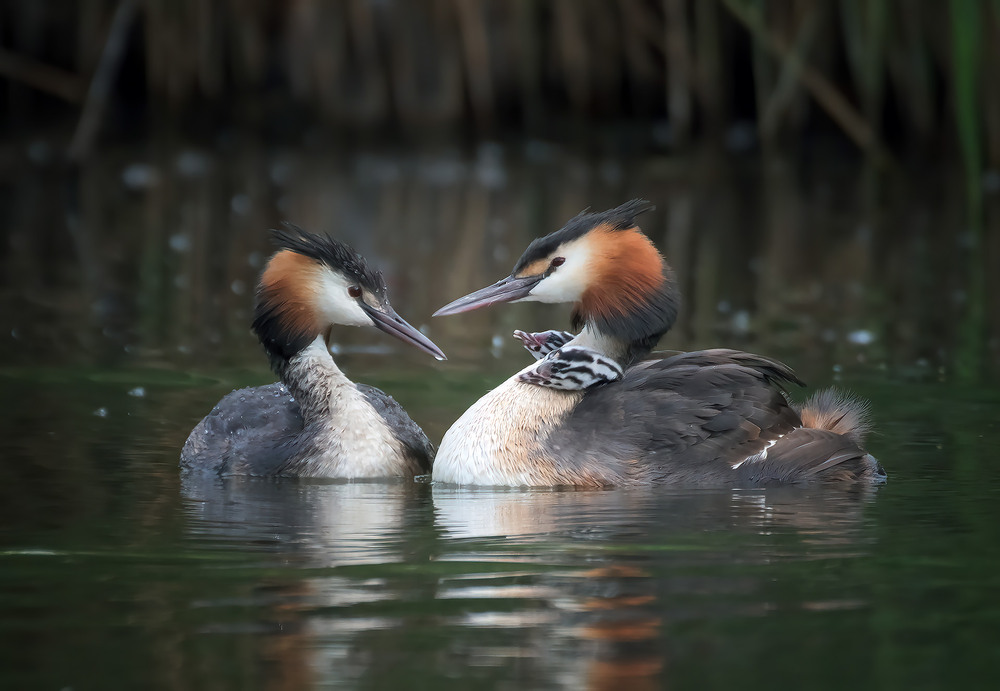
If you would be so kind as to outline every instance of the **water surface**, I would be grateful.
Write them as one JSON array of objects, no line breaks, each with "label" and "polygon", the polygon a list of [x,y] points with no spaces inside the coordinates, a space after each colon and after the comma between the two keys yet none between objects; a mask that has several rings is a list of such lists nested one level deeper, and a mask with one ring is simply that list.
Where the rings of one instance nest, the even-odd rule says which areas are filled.
[{"label": "water surface", "polygon": [[[996,679],[995,641],[1000,625],[1000,393],[996,387],[998,285],[992,274],[983,295],[969,291],[970,261],[1000,266],[999,232],[987,233],[983,253],[968,257],[961,190],[935,180],[871,181],[851,163],[655,158],[623,160],[573,153],[539,143],[408,153],[276,150],[245,143],[210,148],[163,143],[118,151],[74,174],[32,165],[6,181],[0,385],[8,405],[0,419],[0,688],[664,688],[982,688]],[[374,331],[340,329],[337,358],[353,378],[380,386],[400,400],[435,441],[470,402],[528,361],[509,332],[565,326],[566,310],[538,305],[510,306],[431,322],[433,308],[506,274],[527,243],[585,207],[606,208],[638,195],[659,204],[644,226],[676,267],[685,295],[684,315],[663,348],[740,347],[784,359],[815,387],[836,383],[871,399],[877,433],[869,441],[891,478],[878,490],[685,491],[660,488],[586,492],[451,490],[425,483],[336,483],[256,480],[181,480],[177,466],[179,447],[195,422],[231,388],[273,380],[247,326],[254,278],[269,250],[264,230],[285,219],[350,240],[388,275],[394,305],[410,322],[424,326],[452,359],[441,364]]]}]

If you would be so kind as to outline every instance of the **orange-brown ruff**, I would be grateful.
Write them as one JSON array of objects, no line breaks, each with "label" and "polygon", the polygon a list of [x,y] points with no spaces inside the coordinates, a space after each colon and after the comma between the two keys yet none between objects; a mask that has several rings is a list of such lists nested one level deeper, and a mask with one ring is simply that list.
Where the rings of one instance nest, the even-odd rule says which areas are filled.
[{"label": "orange-brown ruff", "polygon": [[[675,321],[678,299],[672,271],[633,219],[650,206],[637,200],[603,213],[578,215],[563,228],[530,244],[509,277],[439,309],[438,314],[452,314],[499,302],[532,300],[573,303],[573,324],[581,331],[570,341],[483,396],[445,433],[433,466],[435,481],[465,485],[524,486],[605,486],[655,482],[691,486],[759,486],[817,481],[880,481],[886,478],[878,462],[863,449],[866,406],[834,392],[822,392],[803,406],[792,405],[785,388],[801,382],[785,364],[757,355],[722,348],[643,359]],[[524,381],[529,372],[544,380],[563,353],[574,348],[616,361],[625,371],[620,377],[594,381],[584,358],[566,359],[563,371],[580,370],[581,390],[558,390]]]},{"label": "orange-brown ruff", "polygon": [[276,253],[268,263],[260,277],[258,298],[261,311],[275,313],[282,329],[289,339],[297,339],[321,332],[315,304],[316,294],[320,289],[319,282],[321,266],[316,260],[295,252],[285,250]]},{"label": "orange-brown ruff", "polygon": [[589,319],[610,319],[617,315],[635,312],[663,287],[665,280],[662,257],[649,238],[636,229],[627,231],[613,231],[604,226],[591,231],[594,261],[592,285],[585,290],[579,302],[574,319],[584,323]]}]

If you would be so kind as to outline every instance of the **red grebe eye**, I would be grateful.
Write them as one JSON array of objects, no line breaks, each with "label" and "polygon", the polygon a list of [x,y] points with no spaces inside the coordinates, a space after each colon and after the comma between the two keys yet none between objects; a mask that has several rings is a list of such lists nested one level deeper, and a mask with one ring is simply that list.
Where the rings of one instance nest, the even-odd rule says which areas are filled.
[{"label": "red grebe eye", "polygon": [[355,298],[360,298],[362,294],[362,290],[358,285],[353,285],[348,288],[348,293],[350,297]]},{"label": "red grebe eye", "polygon": [[556,257],[551,260],[550,267],[555,268],[560,266],[566,262],[564,257]]}]

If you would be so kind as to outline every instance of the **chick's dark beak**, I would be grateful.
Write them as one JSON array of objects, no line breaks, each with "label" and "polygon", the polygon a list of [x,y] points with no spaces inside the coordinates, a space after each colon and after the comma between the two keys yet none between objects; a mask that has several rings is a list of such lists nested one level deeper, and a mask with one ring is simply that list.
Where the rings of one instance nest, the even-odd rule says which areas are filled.
[{"label": "chick's dark beak", "polygon": [[437,310],[432,316],[446,316],[465,312],[499,303],[512,302],[527,297],[535,286],[544,278],[544,274],[519,278],[514,276],[507,277],[490,286],[486,287],[460,298]]},{"label": "chick's dark beak", "polygon": [[380,309],[372,307],[366,303],[360,302],[361,307],[372,320],[375,327],[405,342],[410,344],[440,360],[448,359],[440,348],[418,330],[400,317],[390,305],[386,304]]}]

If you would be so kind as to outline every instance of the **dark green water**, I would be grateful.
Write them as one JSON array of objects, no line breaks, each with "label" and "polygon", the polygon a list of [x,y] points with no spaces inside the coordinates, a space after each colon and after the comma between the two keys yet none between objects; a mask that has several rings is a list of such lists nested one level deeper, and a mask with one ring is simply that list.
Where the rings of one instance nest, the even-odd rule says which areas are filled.
[{"label": "dark green water", "polygon": [[[201,688],[989,688],[1000,671],[995,652],[1000,620],[1000,392],[997,387],[999,280],[988,270],[984,294],[970,290],[969,275],[1000,265],[995,194],[980,248],[972,253],[954,178],[874,182],[851,166],[705,158],[625,161],[575,155],[538,145],[398,156],[257,150],[252,145],[209,151],[162,146],[108,156],[72,178],[50,167],[29,165],[5,184],[0,391],[7,402],[0,420],[0,689]],[[380,386],[398,398],[435,441],[467,405],[528,360],[508,336],[513,329],[564,326],[566,311],[527,304],[429,322],[434,307],[505,274],[527,242],[588,205],[601,208],[641,195],[661,206],[644,226],[676,267],[686,294],[684,317],[663,347],[733,346],[780,357],[816,387],[836,383],[871,399],[876,431],[869,443],[891,477],[878,491],[784,490],[721,492],[653,489],[591,492],[456,491],[421,483],[347,485],[282,481],[181,482],[178,451],[191,427],[229,389],[272,380],[247,327],[253,280],[268,247],[264,230],[284,218],[349,239],[386,271],[397,311],[423,325],[452,358],[440,364],[375,332],[344,328],[341,362],[354,378]]]}]

